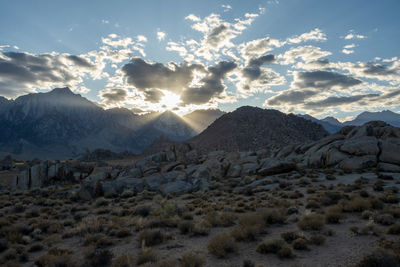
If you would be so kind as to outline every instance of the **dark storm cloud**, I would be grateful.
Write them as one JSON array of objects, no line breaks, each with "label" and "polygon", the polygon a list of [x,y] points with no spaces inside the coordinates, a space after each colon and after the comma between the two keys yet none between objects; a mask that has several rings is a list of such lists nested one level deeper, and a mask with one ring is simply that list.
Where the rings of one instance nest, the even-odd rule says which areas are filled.
[{"label": "dark storm cloud", "polygon": [[307,102],[304,106],[307,108],[318,108],[334,106],[338,106],[346,104],[348,104],[361,101],[365,99],[368,99],[375,98],[379,97],[379,94],[367,94],[365,95],[361,95],[347,96],[337,97],[335,96],[329,97],[320,101]]},{"label": "dark storm cloud", "polygon": [[266,55],[260,57],[251,59],[243,70],[243,74],[249,81],[253,81],[261,76],[261,71],[260,67],[265,64],[271,64],[275,62],[277,58],[273,55]]},{"label": "dark storm cloud", "polygon": [[130,63],[126,64],[122,67],[122,71],[127,80],[127,83],[134,86],[138,89],[142,91],[155,88],[164,89],[174,92],[179,93],[182,89],[187,87],[193,78],[193,71],[196,69],[202,70],[204,68],[200,65],[191,65],[170,63],[171,68],[159,63],[148,63],[140,58],[133,58]]},{"label": "dark storm cloud", "polygon": [[357,85],[362,83],[362,81],[352,77],[341,74],[336,72],[324,71],[310,71],[308,72],[298,72],[296,73],[294,82],[292,86],[298,88],[312,88],[326,90],[336,87],[343,89]]},{"label": "dark storm cloud", "polygon": [[100,92],[99,96],[103,99],[106,104],[114,104],[119,102],[123,102],[126,99],[127,95],[127,91],[124,89],[116,88],[112,88],[110,89],[106,89]]},{"label": "dark storm cloud", "polygon": [[198,87],[190,87],[183,91],[181,96],[181,100],[186,104],[202,104],[206,103],[211,100],[211,98],[218,95],[224,91],[226,87],[223,83],[223,80],[229,72],[233,70],[237,67],[236,63],[228,61],[221,61],[214,66],[207,69],[208,75],[201,80],[202,86]]}]

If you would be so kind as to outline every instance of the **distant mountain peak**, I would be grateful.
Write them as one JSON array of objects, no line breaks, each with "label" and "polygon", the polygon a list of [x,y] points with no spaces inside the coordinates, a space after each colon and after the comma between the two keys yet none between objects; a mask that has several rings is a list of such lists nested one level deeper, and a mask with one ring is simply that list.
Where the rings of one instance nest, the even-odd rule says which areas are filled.
[{"label": "distant mountain peak", "polygon": [[75,95],[70,89],[69,87],[64,87],[62,88],[55,88],[48,93],[54,94],[65,95]]}]

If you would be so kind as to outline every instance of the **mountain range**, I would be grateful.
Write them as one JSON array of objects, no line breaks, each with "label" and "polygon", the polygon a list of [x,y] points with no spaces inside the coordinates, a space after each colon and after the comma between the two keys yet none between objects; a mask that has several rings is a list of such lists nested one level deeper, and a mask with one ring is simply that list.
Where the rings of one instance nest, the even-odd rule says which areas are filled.
[{"label": "mountain range", "polygon": [[341,122],[335,118],[330,116],[323,119],[318,119],[311,116],[307,114],[302,115],[298,114],[297,116],[310,120],[319,124],[323,126],[325,130],[331,133],[335,133],[345,126],[360,126],[368,122],[372,121],[376,121],[378,120],[383,121],[391,125],[396,127],[400,127],[400,114],[393,112],[389,110],[383,110],[385,111],[374,112],[370,112],[366,111],[361,113],[352,120]]},{"label": "mountain range", "polygon": [[183,141],[197,134],[196,130],[177,115],[169,111],[162,113],[153,113],[142,115],[138,115],[127,109],[117,108],[106,110],[78,94],[74,94],[69,88],[57,88],[49,92],[24,95],[14,100],[8,100],[0,97],[0,150],[3,155],[10,154],[25,158],[62,158],[75,157],[88,150],[93,150],[99,148],[107,149],[118,152],[127,151],[134,153],[140,153],[156,139],[162,135],[167,135],[172,141]]},{"label": "mountain range", "polygon": [[262,147],[270,150],[290,144],[320,139],[330,133],[336,132],[345,125],[359,125],[372,120],[382,120],[395,126],[400,126],[400,115],[391,111],[373,112],[364,112],[351,121],[341,123],[337,119],[330,117],[320,120],[308,115],[301,115],[285,114],[275,110],[270,110],[246,106],[232,112],[226,113],[217,109],[203,110],[198,110],[181,117],[170,111],[149,113],[143,115],[139,115],[126,108],[105,109],[78,94],[74,94],[68,87],[54,89],[50,92],[27,94],[12,100],[0,97],[0,157],[10,154],[21,159],[31,158],[54,159],[75,158],[87,152],[97,149],[104,149],[116,152],[127,151],[131,153],[138,154],[145,152],[153,152],[164,145],[187,140],[202,150],[208,151],[218,149],[229,151],[246,150],[254,150]]}]

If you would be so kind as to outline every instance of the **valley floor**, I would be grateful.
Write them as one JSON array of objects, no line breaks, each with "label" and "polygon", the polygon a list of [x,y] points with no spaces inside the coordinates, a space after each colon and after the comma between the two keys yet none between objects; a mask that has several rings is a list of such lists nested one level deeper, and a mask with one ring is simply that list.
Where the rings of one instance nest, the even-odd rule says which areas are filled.
[{"label": "valley floor", "polygon": [[176,197],[170,196],[166,197],[147,191],[137,194],[125,192],[116,198],[99,197],[85,203],[64,195],[69,187],[55,189],[51,187],[22,192],[2,192],[0,198],[0,259],[2,265],[17,266],[131,266],[141,265],[146,266],[358,266],[382,266],[370,265],[377,259],[385,260],[385,266],[399,266],[398,256],[400,252],[400,209],[397,197],[399,174],[352,173],[346,174],[336,170],[306,170],[267,177],[275,182],[267,185],[252,186],[263,177],[248,176],[239,180],[232,178],[213,182],[209,190]]}]

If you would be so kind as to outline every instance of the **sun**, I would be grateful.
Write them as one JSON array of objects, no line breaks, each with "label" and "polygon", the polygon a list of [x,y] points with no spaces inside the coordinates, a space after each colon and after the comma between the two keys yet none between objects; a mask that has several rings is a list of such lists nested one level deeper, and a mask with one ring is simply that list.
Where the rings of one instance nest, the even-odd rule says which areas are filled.
[{"label": "sun", "polygon": [[181,103],[180,95],[174,93],[166,90],[163,90],[163,94],[164,94],[159,103],[161,106],[162,110],[173,110],[174,108],[178,108],[180,103]]}]

